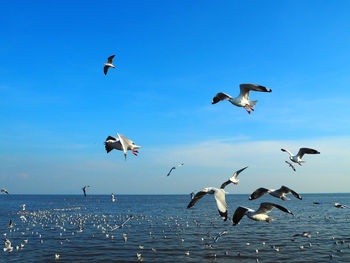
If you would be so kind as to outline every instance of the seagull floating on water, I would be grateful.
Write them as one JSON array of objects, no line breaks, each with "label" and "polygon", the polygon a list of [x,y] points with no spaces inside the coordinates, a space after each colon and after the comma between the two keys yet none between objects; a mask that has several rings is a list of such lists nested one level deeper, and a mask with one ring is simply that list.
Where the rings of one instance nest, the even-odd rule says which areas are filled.
[{"label": "seagull floating on water", "polygon": [[1,189],[1,193],[2,192],[6,194],[9,194],[8,190],[6,189]]},{"label": "seagull floating on water", "polygon": [[184,165],[184,163],[181,163],[176,166],[173,166],[168,173],[167,176],[169,176],[172,172],[174,170],[178,167],[180,167]]},{"label": "seagull floating on water", "polygon": [[339,203],[334,203],[334,207],[339,208],[347,208],[347,206],[345,205],[343,205]]},{"label": "seagull floating on water", "polygon": [[117,138],[113,136],[108,136],[105,142],[105,148],[107,152],[108,153],[114,149],[118,150],[122,150],[124,153],[125,158],[126,160],[128,150],[131,150],[133,154],[137,156],[138,155],[138,151],[135,149],[138,149],[142,147],[135,144],[135,143],[126,137],[118,133],[117,132],[118,137],[119,138]]},{"label": "seagull floating on water", "polygon": [[316,150],[309,148],[300,148],[298,153],[295,155],[288,150],[286,149],[281,149],[281,151],[286,152],[290,155],[289,159],[293,162],[299,164],[301,167],[301,163],[306,162],[302,160],[303,155],[306,154],[320,154],[320,152]]},{"label": "seagull floating on water", "polygon": [[296,171],[294,164],[291,163],[287,161],[284,162],[286,163],[290,166],[288,167],[292,167],[290,168],[294,171]]},{"label": "seagull floating on water", "polygon": [[259,208],[256,212],[252,209],[245,207],[238,207],[235,212],[232,219],[233,225],[237,225],[240,221],[245,215],[249,218],[256,221],[266,221],[267,223],[271,223],[269,222],[275,219],[273,218],[268,216],[268,213],[272,211],[274,209],[272,208],[277,208],[282,211],[289,214],[293,215],[293,213],[287,209],[282,206],[278,205],[279,204],[270,203],[264,202],[266,203],[261,203]]},{"label": "seagull floating on water", "polygon": [[5,251],[12,252],[13,248],[11,245],[11,243],[9,239],[5,239],[5,248],[4,246],[3,251],[4,251],[7,252]]},{"label": "seagull floating on water", "polygon": [[223,183],[221,187],[222,189],[229,184],[232,183],[236,185],[239,183],[239,179],[237,179],[237,176],[243,171],[247,168],[249,168],[247,167],[249,166],[245,167],[235,172],[234,173],[232,177],[230,178],[229,179],[229,180]]},{"label": "seagull floating on water", "polygon": [[252,84],[240,84],[240,95],[235,98],[234,98],[227,94],[222,92],[216,94],[212,101],[212,104],[215,104],[223,100],[226,100],[230,102],[234,105],[239,107],[243,107],[250,115],[251,111],[250,110],[254,111],[254,107],[257,103],[257,101],[250,101],[249,99],[249,95],[250,91],[268,92],[272,92],[272,90],[263,86]]},{"label": "seagull floating on water", "polygon": [[110,67],[115,68],[116,68],[113,64],[113,60],[115,56],[116,55],[111,55],[113,56],[108,57],[108,62],[103,64],[105,65],[104,68],[104,74],[106,75],[108,71],[108,70]]},{"label": "seagull floating on water", "polygon": [[249,198],[249,200],[253,200],[258,198],[266,194],[269,194],[273,196],[274,197],[279,198],[283,200],[290,200],[286,195],[290,193],[295,197],[301,200],[302,200],[302,197],[297,193],[291,189],[285,186],[280,186],[282,187],[276,190],[274,189],[259,188],[253,192]]},{"label": "seagull floating on water", "polygon": [[82,189],[85,197],[87,196],[86,192],[87,190],[90,186],[88,184],[86,187],[85,185]]}]

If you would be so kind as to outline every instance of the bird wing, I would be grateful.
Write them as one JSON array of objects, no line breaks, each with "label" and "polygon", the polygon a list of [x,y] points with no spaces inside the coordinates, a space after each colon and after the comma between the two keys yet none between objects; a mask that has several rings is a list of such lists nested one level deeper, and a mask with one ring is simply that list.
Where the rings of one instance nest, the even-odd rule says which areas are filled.
[{"label": "bird wing", "polygon": [[113,56],[108,57],[108,63],[112,64],[113,62],[113,58],[114,60],[115,55],[111,55]]},{"label": "bird wing", "polygon": [[187,208],[190,208],[195,205],[196,202],[200,199],[207,194],[207,192],[201,191],[195,194],[195,195],[188,205]]},{"label": "bird wing", "polygon": [[235,225],[239,224],[240,221],[243,217],[248,209],[244,207],[238,207],[235,212],[233,216],[232,221],[233,225]]},{"label": "bird wing", "polygon": [[131,140],[124,136],[118,133],[117,134],[118,136],[122,145],[123,150],[125,158],[126,160],[127,151],[129,146],[133,144],[133,142]]},{"label": "bird wing", "polygon": [[253,200],[258,198],[266,194],[271,190],[264,188],[260,187],[262,188],[259,188],[253,192],[249,198],[249,200]]},{"label": "bird wing", "polygon": [[252,89],[252,91],[267,92],[271,92],[272,90],[263,86],[259,85],[251,84],[240,84],[240,96],[245,97],[247,99],[249,99],[249,93]]},{"label": "bird wing", "polygon": [[236,179],[239,174],[247,168],[249,168],[247,167],[249,166],[245,167],[239,170],[234,173],[233,178]]},{"label": "bird wing", "polygon": [[229,179],[230,180],[228,180],[221,185],[220,189],[224,189],[225,187],[231,183],[233,182]]},{"label": "bird wing", "polygon": [[285,186],[281,186],[281,188],[276,191],[280,191],[282,193],[289,194],[287,193],[292,193],[293,196],[301,200],[302,200],[302,197],[297,193],[291,189]]},{"label": "bird wing", "polygon": [[231,96],[225,93],[219,92],[221,93],[217,93],[213,99],[212,102],[212,104],[215,104],[223,100],[229,100],[227,99],[231,98]]},{"label": "bird wing", "polygon": [[220,216],[226,221],[228,216],[227,209],[227,205],[225,199],[225,192],[221,189],[219,189],[215,191],[214,195],[217,205]]},{"label": "bird wing", "polygon": [[[112,144],[114,143],[110,142],[110,140],[111,136],[109,136],[104,143],[105,145],[106,152],[108,153],[112,150],[113,150]],[[114,137],[113,141],[115,139]]]},{"label": "bird wing", "polygon": [[277,204],[265,202],[263,203],[261,203],[259,208],[256,212],[256,214],[266,214],[272,211],[273,208],[277,208],[282,211],[286,213],[292,214],[293,216],[293,213],[289,210],[285,208],[284,207]]},{"label": "bird wing", "polygon": [[110,66],[104,66],[104,74],[106,75],[108,71],[109,67]]},{"label": "bird wing", "polygon": [[168,177],[175,168],[176,170],[176,167],[172,167],[168,173],[167,175]]},{"label": "bird wing", "polygon": [[286,152],[291,156],[293,156],[293,152],[292,154],[289,150],[285,149],[281,149],[281,151]]},{"label": "bird wing", "polygon": [[300,157],[301,158],[302,158],[304,154],[319,154],[321,153],[316,150],[309,148],[300,148],[298,154],[296,155]]}]

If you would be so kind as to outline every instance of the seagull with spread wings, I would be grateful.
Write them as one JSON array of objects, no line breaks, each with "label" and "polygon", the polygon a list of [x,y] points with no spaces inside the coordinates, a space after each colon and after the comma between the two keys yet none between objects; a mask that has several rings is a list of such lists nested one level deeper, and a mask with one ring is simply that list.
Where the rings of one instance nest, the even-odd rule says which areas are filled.
[{"label": "seagull with spread wings", "polygon": [[302,158],[304,155],[305,154],[320,154],[320,152],[316,150],[309,148],[300,148],[297,154],[295,155],[288,150],[286,149],[281,149],[281,151],[286,152],[290,155],[289,158],[292,162],[299,164],[301,167],[301,163],[306,162],[302,160]]},{"label": "seagull with spread wings", "polygon": [[113,64],[113,60],[115,56],[116,55],[111,55],[113,56],[108,57],[108,62],[103,64],[105,65],[104,68],[104,74],[106,75],[108,71],[108,70],[110,67],[115,68],[116,68]]},{"label": "seagull with spread wings", "polygon": [[87,195],[86,193],[87,189],[91,186],[88,185],[87,185],[82,188],[85,198]]},{"label": "seagull with spread wings", "polygon": [[196,202],[207,194],[213,194],[217,205],[218,211],[221,217],[226,221],[228,217],[227,205],[226,203],[225,196],[226,192],[224,190],[225,187],[231,183],[238,184],[238,182],[236,178],[240,172],[241,172],[248,167],[246,167],[234,173],[233,177],[232,177],[221,185],[220,189],[213,187],[207,187],[200,191],[195,194],[186,208],[190,208],[195,205]]},{"label": "seagull with spread wings", "polygon": [[291,168],[295,173],[296,169],[294,165],[294,164],[291,163],[287,161],[284,162],[286,163],[290,166],[288,167],[292,167]]},{"label": "seagull with spread wings", "polygon": [[212,104],[215,104],[223,100],[226,100],[230,102],[234,105],[239,107],[243,107],[250,115],[251,111],[250,110],[254,111],[254,107],[257,103],[257,99],[256,101],[250,101],[249,99],[250,91],[268,92],[272,92],[272,90],[263,86],[252,84],[240,84],[240,95],[234,98],[227,94],[222,92],[216,94],[212,101]]},{"label": "seagull with spread wings", "polygon": [[180,167],[184,165],[184,163],[181,163],[176,166],[173,166],[168,173],[167,176],[169,176],[172,172],[174,170],[178,167]]},{"label": "seagull with spread wings", "polygon": [[138,149],[142,147],[135,144],[135,143],[126,137],[118,133],[117,132],[118,137],[119,138],[117,138],[113,136],[108,136],[104,143],[105,145],[106,152],[108,153],[114,149],[123,151],[124,152],[125,160],[126,160],[128,150],[131,150],[133,154],[137,156],[138,155],[138,151],[135,149]]},{"label": "seagull with spread wings", "polygon": [[258,198],[266,194],[269,194],[274,197],[279,198],[283,200],[290,200],[286,195],[290,193],[295,197],[300,200],[302,200],[302,197],[297,193],[291,189],[285,186],[280,186],[282,187],[276,190],[274,189],[259,188],[253,192],[249,198],[249,200],[253,200]]},{"label": "seagull with spread wings", "polygon": [[8,190],[3,188],[2,190],[1,188],[1,192],[6,193],[4,194],[9,194]]},{"label": "seagull with spread wings", "polygon": [[235,212],[233,216],[232,221],[233,225],[237,225],[244,216],[246,216],[251,219],[255,221],[265,221],[268,223],[275,219],[271,217],[267,214],[269,213],[274,209],[272,208],[277,208],[283,212],[288,213],[292,215],[294,215],[291,211],[277,204],[264,202],[266,203],[261,203],[259,209],[256,211],[252,209],[245,207],[238,207]]}]

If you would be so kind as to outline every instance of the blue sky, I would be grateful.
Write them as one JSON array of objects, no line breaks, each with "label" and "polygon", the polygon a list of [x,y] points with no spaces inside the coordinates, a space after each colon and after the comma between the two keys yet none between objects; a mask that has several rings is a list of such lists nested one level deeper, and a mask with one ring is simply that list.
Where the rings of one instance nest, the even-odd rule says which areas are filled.
[{"label": "blue sky", "polygon": [[[0,48],[0,186],[14,193],[45,193],[80,194],[82,185],[90,184],[89,193],[145,194],[186,193],[208,186],[218,186],[236,170],[248,165],[238,187],[227,189],[230,193],[249,193],[261,186],[275,188],[285,184],[300,192],[346,192],[349,188],[350,109],[348,105],[350,76],[350,23],[348,12],[350,5],[348,1],[118,1],[97,2],[93,1],[34,1],[8,1],[2,5],[0,19],[2,34]],[[250,98],[259,100],[255,112],[249,115],[243,109],[235,107],[226,102],[211,105],[212,96],[221,91],[236,96],[239,92],[239,83],[256,83],[273,89],[271,94],[253,92]],[[107,155],[102,144],[106,137],[119,132],[143,146],[138,157],[130,155],[125,162],[121,152],[114,151]],[[306,156],[307,163],[294,174],[283,164],[287,157],[279,148],[288,146],[295,153],[300,146],[313,147],[321,151],[321,156]],[[115,64],[118,70],[111,70],[106,77],[103,73],[103,64],[111,54],[116,54]],[[182,161],[186,163],[169,178],[164,177],[172,165]]]}]

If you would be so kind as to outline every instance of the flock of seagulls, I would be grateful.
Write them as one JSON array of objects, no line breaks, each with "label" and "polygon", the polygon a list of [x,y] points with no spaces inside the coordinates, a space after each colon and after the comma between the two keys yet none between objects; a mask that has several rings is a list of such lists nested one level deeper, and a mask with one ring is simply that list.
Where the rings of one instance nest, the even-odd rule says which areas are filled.
[{"label": "flock of seagulls", "polygon": [[[216,202],[217,209],[223,221],[227,221],[228,217],[228,207],[226,201],[226,195],[225,188],[231,184],[238,185],[240,180],[238,178],[239,174],[246,170],[248,166],[234,172],[232,177],[221,184],[220,188],[212,187],[206,187],[196,193],[192,192],[190,201],[187,206],[188,209],[192,208],[199,200],[208,194],[213,195]],[[275,203],[267,202],[262,202],[257,210],[242,206],[237,207],[233,215],[231,221],[233,225],[238,225],[244,216],[255,221],[264,221],[268,223],[276,219],[268,215],[275,208],[287,214],[294,216],[292,212],[283,206]],[[222,92],[217,93],[213,99],[211,104],[215,104],[226,99],[235,106],[244,108],[249,115],[254,110],[257,102],[249,99],[250,91],[264,92],[269,93],[273,90],[260,85],[250,84],[240,84],[240,92],[238,96],[234,97]],[[124,135],[117,133],[117,137],[113,136],[108,136],[104,143],[107,154],[114,150],[122,151],[124,155],[124,159],[127,160],[127,152],[130,151],[136,156],[138,156],[138,149],[142,148]],[[282,186],[278,189],[270,189],[262,187],[258,188],[250,195],[249,200],[254,200],[262,197],[268,194],[283,201],[291,199],[286,196],[289,194],[302,201],[302,197],[295,191],[285,186]],[[289,154],[289,161],[284,161],[292,169],[296,171],[294,163],[300,166],[305,162],[302,158],[306,154],[321,154],[317,150],[303,147],[299,149],[298,153],[295,155],[287,149],[280,150]],[[101,220],[105,223],[105,226],[99,225],[98,228],[102,228],[102,232],[106,234],[106,238],[113,238],[112,231],[124,228],[129,221],[135,217],[130,214],[121,224],[107,225],[105,219]],[[78,227],[76,233],[84,232],[84,219],[80,218],[70,222]],[[104,64],[104,74],[107,75],[109,68],[116,68],[113,64],[114,55],[108,57],[108,62]],[[38,215],[34,213],[29,213],[25,211],[25,204],[22,205],[22,214],[20,217],[23,223],[28,223],[24,213],[31,216],[33,220]],[[13,248],[9,239],[5,238],[3,251],[7,252],[11,252]],[[177,168],[182,167],[185,163],[180,163],[170,168],[166,176],[170,176]],[[217,241],[229,232],[225,230],[218,233],[213,240],[215,244]],[[91,186],[87,185],[82,188],[84,196],[87,197],[87,189]],[[347,208],[347,206],[335,202],[334,207],[341,208]],[[139,261],[142,261],[142,254],[137,252],[136,256]],[[123,233],[123,239],[126,244],[128,238],[127,234]],[[117,200],[112,192],[111,197],[112,203]],[[9,192],[5,189],[1,189],[2,193],[9,195]],[[60,254],[54,254],[56,260],[60,260]],[[13,228],[12,220],[10,220],[8,228]],[[212,248],[213,244],[206,244],[207,248]],[[185,255],[190,257],[190,251],[186,251]],[[152,253],[157,253],[156,249],[152,247]],[[280,248],[272,247],[277,253]],[[139,245],[140,250],[144,249],[144,245]],[[194,219],[195,225],[201,225]],[[258,254],[259,250],[254,250]],[[151,231],[148,235],[152,236]],[[263,242],[264,247],[266,242]]]}]

